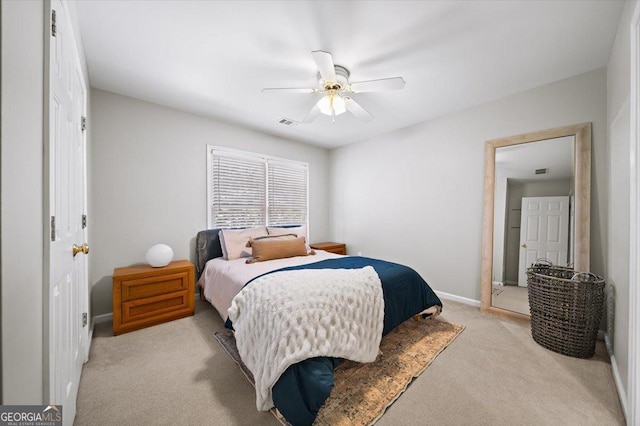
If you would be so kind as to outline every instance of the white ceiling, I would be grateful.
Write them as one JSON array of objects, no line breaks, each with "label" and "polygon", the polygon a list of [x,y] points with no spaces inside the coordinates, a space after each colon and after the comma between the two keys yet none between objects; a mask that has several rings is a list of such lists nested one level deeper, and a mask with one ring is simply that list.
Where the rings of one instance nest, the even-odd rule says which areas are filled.
[{"label": "white ceiling", "polygon": [[[603,1],[157,1],[80,1],[76,3],[91,86],[193,113],[208,116],[283,137],[326,147],[335,147],[365,139],[578,74],[606,66],[624,2],[607,0]],[[346,113],[337,117],[334,124],[328,116],[320,116],[314,123],[288,127],[277,122],[284,117],[300,122],[318,99],[316,94],[262,94],[263,87],[317,87],[317,71],[310,53],[313,49],[332,52],[335,63],[349,68],[352,82],[389,77],[402,76],[406,82],[405,90],[357,94],[352,97],[376,117],[367,124]]]},{"label": "white ceiling", "polygon": [[[569,179],[573,177],[574,159],[574,136],[568,136],[559,138],[543,140],[529,143],[497,148],[495,156],[496,168],[496,174],[513,179],[535,181]],[[548,169],[546,174],[536,175],[534,170],[544,168]]]}]

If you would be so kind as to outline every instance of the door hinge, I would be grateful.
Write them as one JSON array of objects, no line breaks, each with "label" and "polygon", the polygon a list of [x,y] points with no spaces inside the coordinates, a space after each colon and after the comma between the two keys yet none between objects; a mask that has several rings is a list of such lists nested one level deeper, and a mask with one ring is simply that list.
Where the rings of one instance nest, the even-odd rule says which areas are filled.
[{"label": "door hinge", "polygon": [[51,223],[50,221],[51,227],[51,241],[55,241],[56,232],[55,225],[55,216],[51,216]]},{"label": "door hinge", "polygon": [[82,314],[82,327],[83,327],[87,326],[88,320],[88,315],[86,312]]},{"label": "door hinge", "polygon": [[87,218],[86,214],[83,214],[82,217],[82,227],[83,229],[87,227]]},{"label": "door hinge", "polygon": [[51,35],[54,37],[56,37],[57,33],[56,18],[56,11],[54,10],[52,10],[51,21],[52,21],[51,28]]},{"label": "door hinge", "polygon": [[81,130],[84,131],[86,130],[87,122],[87,120],[85,116],[82,116],[81,119]]}]

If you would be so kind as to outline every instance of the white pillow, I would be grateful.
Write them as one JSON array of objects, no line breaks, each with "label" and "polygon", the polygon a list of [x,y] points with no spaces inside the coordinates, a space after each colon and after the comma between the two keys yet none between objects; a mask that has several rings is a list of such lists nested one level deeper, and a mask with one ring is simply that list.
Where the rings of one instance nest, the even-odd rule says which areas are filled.
[{"label": "white pillow", "polygon": [[224,260],[231,260],[238,259],[242,257],[252,257],[252,251],[250,247],[247,247],[247,244],[250,239],[268,235],[266,227],[258,227],[256,228],[252,228],[237,230],[220,230],[220,236],[221,246],[223,254]]},{"label": "white pillow", "polygon": [[302,225],[297,227],[289,227],[285,228],[277,227],[268,227],[267,230],[269,235],[275,235],[296,234],[299,238],[299,236],[303,236],[307,239],[307,229],[306,225]]}]

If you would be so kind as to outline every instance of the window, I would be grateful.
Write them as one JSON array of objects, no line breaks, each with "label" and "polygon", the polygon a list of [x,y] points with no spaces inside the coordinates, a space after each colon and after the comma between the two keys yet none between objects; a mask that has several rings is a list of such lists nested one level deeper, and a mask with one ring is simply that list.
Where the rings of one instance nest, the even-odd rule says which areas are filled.
[{"label": "window", "polygon": [[245,227],[295,225],[307,224],[308,206],[308,164],[246,152],[217,147],[208,146],[208,176],[207,180],[208,202],[208,228],[241,228]]}]

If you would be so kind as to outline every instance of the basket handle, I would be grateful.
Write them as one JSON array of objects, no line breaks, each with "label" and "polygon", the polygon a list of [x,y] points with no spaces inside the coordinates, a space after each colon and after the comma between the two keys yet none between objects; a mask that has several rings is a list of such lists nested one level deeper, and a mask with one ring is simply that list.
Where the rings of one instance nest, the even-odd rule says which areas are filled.
[{"label": "basket handle", "polygon": [[594,282],[599,280],[600,279],[596,274],[589,272],[577,272],[572,276],[571,280],[573,281],[588,282]]},{"label": "basket handle", "polygon": [[549,266],[549,267],[553,266],[553,262],[546,258],[539,258],[531,265],[534,266]]}]

